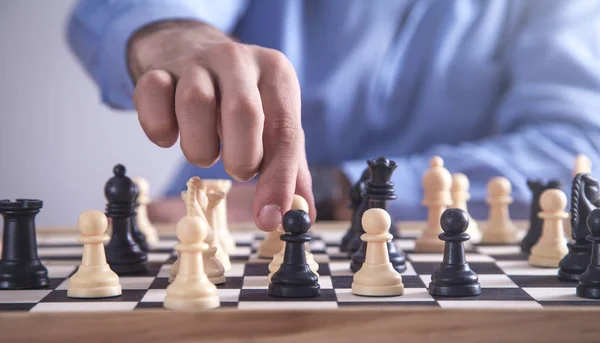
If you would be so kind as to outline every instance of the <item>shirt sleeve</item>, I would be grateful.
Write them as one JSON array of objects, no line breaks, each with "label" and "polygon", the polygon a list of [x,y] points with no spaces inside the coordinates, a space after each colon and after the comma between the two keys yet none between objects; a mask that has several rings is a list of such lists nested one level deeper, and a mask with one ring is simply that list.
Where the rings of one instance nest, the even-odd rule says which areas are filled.
[{"label": "shirt sleeve", "polygon": [[67,40],[70,47],[100,89],[102,101],[109,106],[116,109],[133,109],[132,97],[134,86],[129,74],[126,58],[126,48],[129,38],[140,28],[154,22],[176,19],[199,20],[214,26],[226,33],[231,33],[239,19],[243,14],[250,0],[80,0],[74,7],[67,24]]},{"label": "shirt sleeve", "polygon": [[[505,53],[510,85],[496,111],[489,116],[496,128],[494,135],[479,141],[472,141],[453,146],[447,145],[434,146],[421,154],[409,156],[387,157],[396,161],[399,165],[393,176],[398,199],[390,203],[390,211],[396,219],[416,220],[426,217],[426,208],[420,204],[423,197],[422,176],[429,166],[429,159],[435,155],[442,157],[446,168],[452,173],[464,173],[469,177],[471,198],[468,209],[473,217],[483,219],[487,215],[486,184],[493,176],[505,176],[511,181],[513,201],[511,216],[525,218],[529,215],[530,192],[527,186],[527,179],[560,179],[568,198],[575,157],[580,153],[587,155],[595,166],[600,166],[600,36],[597,29],[600,25],[600,7],[598,1],[572,1],[532,2],[520,31]],[[341,167],[352,182],[358,180],[366,165],[365,160],[345,162]]]}]

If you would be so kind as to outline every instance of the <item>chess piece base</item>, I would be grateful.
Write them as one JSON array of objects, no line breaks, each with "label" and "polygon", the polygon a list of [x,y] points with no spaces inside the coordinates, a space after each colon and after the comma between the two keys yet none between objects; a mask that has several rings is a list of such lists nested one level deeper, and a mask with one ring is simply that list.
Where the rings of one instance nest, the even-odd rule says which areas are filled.
[{"label": "chess piece base", "polygon": [[429,294],[437,296],[460,297],[476,296],[482,293],[481,287],[479,283],[468,285],[438,285],[433,282],[429,284]]},{"label": "chess piece base", "polygon": [[363,265],[362,269],[354,275],[352,286],[352,293],[355,294],[365,296],[396,296],[404,294],[404,287],[401,275],[394,270],[391,263],[379,264],[374,265],[370,264]]},{"label": "chess piece base", "polygon": [[67,294],[68,297],[77,298],[105,298],[118,296],[122,294],[122,288],[120,284],[118,275],[106,264],[102,266],[90,266],[80,265],[76,273],[69,278],[69,284]]},{"label": "chess piece base", "polygon": [[535,255],[531,254],[529,258],[529,261],[528,261],[530,265],[538,267],[557,268],[563,256],[558,255],[554,256],[549,256]]},{"label": "chess piece base", "polygon": [[[280,267],[283,262],[284,256],[284,250],[280,250],[277,254],[274,255],[273,260],[268,266],[269,270],[268,279],[270,283],[273,274],[278,271]],[[315,260],[313,254],[307,251],[306,254],[306,261],[309,267],[314,274],[319,278],[318,270],[319,266]]]},{"label": "chess piece base", "polygon": [[163,305],[166,309],[191,312],[197,312],[206,310],[213,309],[220,307],[220,300],[218,296],[213,296],[205,298],[194,299],[186,298],[181,298],[173,296],[166,296]]},{"label": "chess piece base", "polygon": [[356,295],[365,296],[376,297],[399,296],[404,294],[404,284],[396,285],[373,286],[367,285],[363,285],[352,282],[352,293]]},{"label": "chess piece base", "polygon": [[600,287],[596,287],[583,285],[578,285],[576,289],[576,295],[582,298],[593,299],[600,299]]},{"label": "chess piece base", "polygon": [[578,281],[581,274],[587,270],[591,257],[591,244],[574,242],[568,244],[569,249],[569,253],[560,261],[558,275],[559,279],[571,281]]},{"label": "chess piece base", "polygon": [[167,287],[164,302],[164,307],[168,309],[187,311],[199,311],[216,308],[220,306],[220,301],[216,287],[208,278],[196,275],[189,277],[184,276],[177,279]]},{"label": "chess piece base", "polygon": [[320,288],[319,284],[311,286],[301,286],[283,285],[270,283],[268,291],[269,296],[287,298],[301,298],[318,297],[320,294]]},{"label": "chess piece base", "polygon": [[47,270],[38,259],[33,261],[30,261],[26,264],[9,261],[0,261],[0,289],[3,290],[31,289],[43,288],[49,285],[49,279]]},{"label": "chess piece base", "polygon": [[222,276],[214,277],[209,277],[209,280],[215,285],[219,285],[225,283],[226,279],[226,278],[223,274]]}]

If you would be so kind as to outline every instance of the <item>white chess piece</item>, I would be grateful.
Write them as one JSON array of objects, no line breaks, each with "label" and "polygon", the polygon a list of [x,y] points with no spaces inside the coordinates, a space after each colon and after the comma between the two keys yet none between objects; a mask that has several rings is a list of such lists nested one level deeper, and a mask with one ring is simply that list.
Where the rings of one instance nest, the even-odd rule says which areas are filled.
[{"label": "white chess piece", "polygon": [[568,252],[567,243],[564,233],[563,221],[570,215],[564,211],[567,205],[567,198],[563,191],[558,189],[548,189],[541,194],[540,199],[540,205],[541,211],[538,215],[543,221],[542,234],[538,242],[532,247],[529,259],[529,264],[540,267],[551,267],[555,268],[559,266],[559,263]]},{"label": "white chess piece", "polygon": [[[187,215],[200,217],[208,222],[204,212],[208,206],[208,198],[206,194],[206,183],[197,176],[193,176],[186,182],[187,190],[180,193],[186,205]],[[170,269],[170,273],[168,281],[169,283],[173,282],[179,270],[179,258],[176,260]]]},{"label": "white chess piece", "polygon": [[451,206],[454,208],[458,208],[464,210],[469,216],[469,225],[466,232],[471,237],[468,242],[471,244],[478,243],[481,239],[481,234],[479,230],[478,223],[470,216],[467,203],[470,198],[469,190],[470,186],[469,180],[465,174],[461,173],[454,173],[452,177],[451,196],[453,204]]},{"label": "white chess piece", "polygon": [[283,233],[282,229],[277,227],[277,229],[267,233],[265,237],[261,242],[257,251],[258,257],[263,258],[272,258],[278,253],[284,249],[284,242],[279,238]]},{"label": "white chess piece", "polygon": [[212,232],[213,232],[213,245],[210,246],[216,248],[215,256],[220,263],[223,267],[225,271],[229,271],[232,267],[229,255],[225,251],[220,243],[219,239],[219,235],[215,234],[217,225],[216,214],[216,209],[219,204],[223,199],[225,195],[221,192],[209,191],[206,193],[208,200],[208,205],[205,212],[206,217]]},{"label": "white chess piece", "polygon": [[573,176],[574,176],[580,173],[591,173],[592,167],[592,163],[591,161],[586,155],[582,154],[578,154],[575,159],[572,175]]},{"label": "white chess piece", "polygon": [[428,216],[427,225],[423,231],[421,236],[415,241],[415,252],[429,253],[444,252],[444,242],[437,237],[443,232],[440,223],[441,214],[452,204],[451,194],[452,178],[450,172],[445,168],[442,158],[438,156],[434,156],[430,161],[430,167],[424,174],[422,181],[424,192],[424,198],[422,204],[428,208]]},{"label": "white chess piece", "polygon": [[404,294],[404,286],[402,281],[402,277],[393,267],[389,260],[387,244],[394,237],[387,231],[391,224],[391,219],[389,215],[385,210],[378,208],[371,208],[364,212],[362,219],[362,225],[366,233],[361,236],[361,240],[367,243],[365,261],[360,269],[354,274],[352,286],[352,293],[357,295],[370,296],[397,296]]},{"label": "white chess piece", "polygon": [[207,222],[206,229],[207,227],[207,235],[205,241],[208,245],[208,247],[203,253],[203,260],[204,270],[206,274],[209,279],[213,284],[217,285],[225,283],[226,279],[225,275],[225,268],[221,263],[216,257],[217,247],[215,243],[215,237],[214,232]]},{"label": "white chess piece", "polygon": [[[268,276],[268,280],[270,281],[273,274],[278,271],[284,259],[285,245],[278,253],[274,255],[272,260],[268,267],[270,272]],[[291,210],[302,210],[308,213],[309,209],[308,204],[304,198],[299,195],[294,195],[291,207]],[[305,250],[306,256],[306,261],[309,267],[314,274],[319,277],[318,271],[319,267],[318,263],[314,260],[314,255],[308,251]],[[281,229],[282,233],[284,231]]]},{"label": "white chess piece", "polygon": [[513,200],[510,195],[512,188],[510,181],[504,177],[492,177],[487,184],[487,189],[488,195],[487,202],[489,206],[489,216],[487,226],[482,235],[481,243],[502,244],[509,244],[514,243],[519,240],[518,233],[518,229],[510,218],[509,207]]},{"label": "white chess piece", "polygon": [[137,202],[139,205],[136,210],[137,213],[136,218],[137,225],[139,229],[145,237],[147,242],[150,244],[156,244],[159,240],[156,228],[153,226],[148,217],[148,212],[147,207],[150,202],[149,191],[149,184],[147,180],[141,177],[133,177],[132,180],[136,185],[138,189],[139,193],[137,198]]},{"label": "white chess piece", "polygon": [[208,224],[204,218],[197,216],[190,216],[188,215],[179,220],[176,227],[177,236],[180,242],[176,247],[180,257],[179,270],[174,281],[167,287],[164,302],[164,307],[168,309],[188,311],[199,311],[216,308],[220,306],[220,301],[216,286],[208,279],[204,269],[203,257],[203,252],[209,248],[207,243],[204,242],[207,236],[208,230]]},{"label": "white chess piece", "polygon": [[228,255],[234,254],[236,249],[236,243],[228,228],[227,205],[227,196],[232,187],[232,181],[225,179],[213,179],[209,180],[204,180],[209,191],[214,191],[224,193],[224,199],[215,207],[216,218],[215,220],[216,224],[214,228],[215,232],[219,235],[219,241],[221,246]]},{"label": "white chess piece", "polygon": [[76,273],[69,278],[67,296],[75,298],[101,298],[118,296],[122,294],[122,290],[118,275],[111,269],[106,260],[104,245],[110,238],[105,233],[108,226],[108,220],[103,212],[95,210],[91,210],[82,213],[79,218],[78,224],[78,228],[82,235],[78,238],[78,242],[83,243],[83,256],[82,261]]}]

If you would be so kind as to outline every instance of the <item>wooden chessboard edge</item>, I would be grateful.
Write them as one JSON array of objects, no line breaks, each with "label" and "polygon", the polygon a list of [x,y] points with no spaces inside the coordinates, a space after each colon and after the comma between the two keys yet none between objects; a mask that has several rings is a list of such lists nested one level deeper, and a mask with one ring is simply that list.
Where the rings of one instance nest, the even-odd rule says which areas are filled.
[{"label": "wooden chessboard edge", "polygon": [[161,341],[168,338],[169,342],[206,340],[212,342],[277,342],[283,338],[290,343],[318,342],[322,341],[335,342],[355,341],[360,338],[378,341],[391,338],[404,341],[453,342],[480,342],[497,341],[501,337],[503,342],[521,342],[525,339],[529,342],[594,342],[600,334],[595,315],[590,315],[589,310],[597,313],[597,309],[566,308],[537,310],[491,309],[477,310],[413,308],[401,310],[371,307],[348,309],[326,310],[245,310],[223,309],[195,313],[158,310],[138,310],[131,312],[36,313],[0,313],[0,331],[7,342],[31,342],[41,339],[45,341],[68,342],[83,337],[110,339],[122,339],[126,337],[144,342]]}]

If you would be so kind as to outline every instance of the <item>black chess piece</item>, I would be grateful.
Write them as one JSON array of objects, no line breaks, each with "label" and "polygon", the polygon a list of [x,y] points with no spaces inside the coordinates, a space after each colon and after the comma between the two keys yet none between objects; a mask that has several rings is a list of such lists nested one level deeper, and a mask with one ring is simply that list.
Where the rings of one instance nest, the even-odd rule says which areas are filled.
[{"label": "black chess piece", "polygon": [[456,208],[451,208],[444,211],[440,219],[440,223],[443,231],[438,237],[445,242],[445,246],[443,260],[438,270],[432,274],[428,292],[432,295],[454,297],[475,296],[481,294],[481,287],[479,283],[477,274],[472,270],[466,260],[465,255],[464,242],[470,239],[470,235],[465,232],[469,224],[469,218],[467,213],[463,210]]},{"label": "black chess piece", "polygon": [[4,200],[0,201],[0,213],[3,217],[3,223],[2,260],[0,260],[0,289],[33,289],[46,287],[49,283],[48,271],[39,258],[37,251],[37,246],[35,218],[43,206],[43,201],[35,199],[17,199],[16,201]]},{"label": "black chess piece", "polygon": [[562,186],[561,182],[557,180],[551,180],[546,183],[539,180],[528,180],[527,183],[528,187],[532,193],[532,200],[530,208],[530,213],[529,228],[521,243],[521,250],[525,253],[529,254],[531,249],[538,241],[541,236],[543,224],[543,220],[538,215],[541,210],[539,202],[540,197],[543,192],[548,189],[560,189]]},{"label": "black chess piece", "polygon": [[106,248],[107,261],[115,273],[121,275],[143,273],[147,271],[147,255],[136,241],[133,235],[133,228],[135,221],[135,211],[136,205],[135,200],[138,194],[137,188],[131,179],[125,175],[126,171],[124,166],[119,164],[113,168],[114,176],[105,184],[105,195],[108,202],[106,210],[106,214],[112,221],[112,234],[111,239]]},{"label": "black chess piece", "polygon": [[576,295],[583,298],[596,299],[600,299],[600,208],[596,208],[587,217],[586,223],[590,233],[588,234],[587,239],[592,245],[591,259],[585,272],[580,275],[578,285],[576,289]]},{"label": "black chess piece", "polygon": [[589,231],[586,222],[587,217],[592,210],[598,207],[600,200],[600,191],[597,180],[589,173],[579,173],[573,178],[571,190],[571,205],[570,216],[573,241],[567,244],[569,249],[568,254],[560,261],[559,266],[558,277],[563,280],[578,281],[581,274],[586,270],[591,258],[592,244],[587,239]]},{"label": "black chess piece", "polygon": [[[367,200],[368,204],[363,212],[371,208],[379,208],[387,210],[387,202],[396,199],[394,185],[391,181],[391,177],[397,166],[396,162],[383,157],[380,157],[376,159],[367,161],[369,168],[371,177],[365,184],[365,190],[362,197]],[[396,248],[393,238],[387,245],[389,260],[396,271],[402,273],[407,270],[405,253]],[[360,242],[359,248],[352,256],[352,261],[350,265],[351,272],[357,272],[365,261],[367,244],[358,235],[357,238]],[[393,220],[387,232],[391,233],[395,230]],[[360,222],[361,235],[365,232]]]},{"label": "black chess piece", "polygon": [[274,297],[295,298],[299,298],[316,297],[320,295],[320,286],[318,282],[318,277],[310,269],[306,261],[305,243],[310,242],[311,238],[307,233],[311,225],[310,218],[307,213],[301,210],[292,210],[287,212],[283,217],[282,224],[285,233],[280,236],[285,243],[284,259],[279,270],[272,275],[268,291],[269,295]]},{"label": "black chess piece", "polygon": [[362,208],[362,214],[360,210],[363,202],[363,198],[362,194],[364,191],[364,186],[365,182],[368,178],[368,168],[363,173],[361,179],[359,180],[350,188],[349,193],[352,211],[351,226],[343,237],[340,246],[340,252],[348,252],[350,243],[352,242],[357,233],[359,233],[361,229],[360,226],[360,222],[362,215],[366,208],[366,201],[365,203],[365,207]]}]

